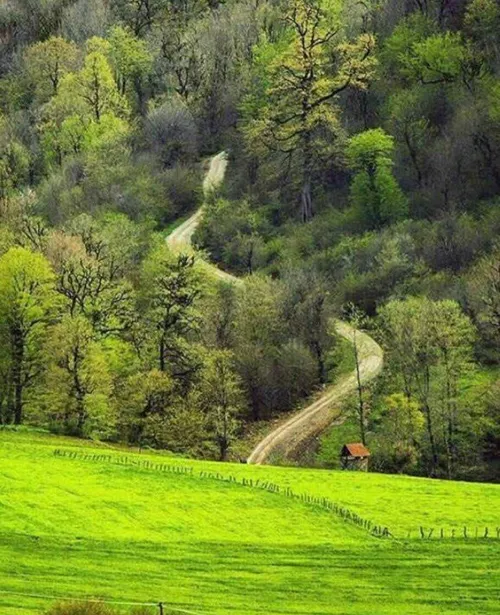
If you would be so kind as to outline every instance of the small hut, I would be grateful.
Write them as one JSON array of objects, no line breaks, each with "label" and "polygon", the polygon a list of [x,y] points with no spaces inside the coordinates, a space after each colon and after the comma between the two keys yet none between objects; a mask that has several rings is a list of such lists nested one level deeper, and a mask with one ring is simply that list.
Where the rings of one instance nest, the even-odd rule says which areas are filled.
[{"label": "small hut", "polygon": [[342,448],[340,457],[342,469],[349,470],[356,470],[367,471],[370,454],[370,452],[366,446],[361,443],[347,443]]}]

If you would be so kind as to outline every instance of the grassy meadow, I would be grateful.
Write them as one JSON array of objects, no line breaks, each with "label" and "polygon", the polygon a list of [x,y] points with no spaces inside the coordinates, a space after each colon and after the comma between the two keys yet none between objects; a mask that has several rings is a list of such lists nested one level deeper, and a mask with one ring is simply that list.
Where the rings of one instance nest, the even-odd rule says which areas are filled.
[{"label": "grassy meadow", "polygon": [[[418,526],[438,528],[500,526],[500,486],[317,470],[248,466],[241,464],[219,464],[162,457],[160,462],[194,467],[193,475],[179,475],[136,466],[54,456],[54,449],[121,456],[124,452],[92,443],[34,433],[1,431],[0,440],[0,615],[40,614],[51,602],[48,597],[97,597],[115,601],[164,602],[174,608],[207,615],[299,614],[303,615],[370,614],[498,613],[500,600],[500,539],[418,539]],[[200,476],[200,471],[217,472],[240,479],[269,480],[298,492],[325,497],[390,528],[395,539],[380,539],[319,507],[274,493]],[[159,455],[126,451],[127,458],[158,461]]]}]

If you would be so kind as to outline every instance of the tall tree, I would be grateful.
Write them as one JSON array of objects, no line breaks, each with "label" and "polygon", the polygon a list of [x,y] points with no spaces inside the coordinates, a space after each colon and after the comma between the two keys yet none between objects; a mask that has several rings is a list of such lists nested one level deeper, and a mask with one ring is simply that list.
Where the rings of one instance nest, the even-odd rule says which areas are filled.
[{"label": "tall tree", "polygon": [[22,248],[11,248],[0,259],[0,332],[2,339],[2,345],[8,354],[10,397],[10,419],[16,424],[22,424],[27,390],[43,370],[42,351],[48,327],[54,317],[58,302],[54,287],[54,275],[47,260],[41,255]]},{"label": "tall tree", "polygon": [[334,3],[318,0],[293,0],[285,6],[284,33],[276,43],[265,41],[256,49],[256,94],[248,98],[245,107],[248,119],[245,130],[248,143],[253,150],[260,153],[275,153],[286,159],[288,166],[293,165],[301,180],[301,220],[308,221],[313,215],[313,187],[315,172],[324,160],[329,160],[339,154],[342,133],[339,108],[337,103],[339,95],[348,88],[365,88],[373,76],[376,63],[373,53],[375,44],[374,37],[364,33],[351,42],[345,35],[341,16]]},{"label": "tall tree", "polygon": [[385,224],[394,222],[403,218],[407,212],[407,201],[400,188],[392,172],[392,154],[394,147],[393,138],[381,129],[372,129],[359,134],[351,138],[348,149],[348,155],[351,167],[355,170],[355,175],[351,185],[351,203],[357,209],[360,216],[370,228],[379,228]]},{"label": "tall tree", "polygon": [[46,382],[45,402],[50,419],[61,424],[66,432],[80,437],[92,435],[101,436],[108,436],[113,433],[115,421],[111,400],[112,385],[111,377],[102,345],[98,343],[95,332],[88,320],[79,315],[74,317],[67,315],[54,328],[47,346],[47,355],[46,359],[48,366]]},{"label": "tall tree", "polygon": [[40,100],[47,100],[50,96],[57,95],[61,81],[64,75],[76,68],[78,49],[74,43],[67,41],[61,37],[50,37],[48,40],[36,43],[28,48],[25,55],[26,68],[31,78],[35,85]]},{"label": "tall tree", "polygon": [[428,473],[432,476],[444,473],[449,477],[454,475],[454,467],[459,455],[457,435],[467,421],[467,409],[460,401],[459,381],[470,370],[474,337],[474,331],[469,318],[462,313],[457,303],[449,300],[434,301],[424,298],[410,298],[403,301],[391,301],[381,310],[382,322],[392,363],[404,384],[404,391],[408,400],[417,400],[426,422]]},{"label": "tall tree", "polygon": [[124,23],[130,27],[136,36],[145,36],[152,28],[163,12],[169,4],[168,0],[111,0],[111,8],[115,13]]},{"label": "tall tree", "polygon": [[138,108],[141,113],[145,112],[146,95],[145,88],[147,79],[151,72],[153,63],[153,59],[145,42],[135,36],[125,28],[116,26],[111,29],[109,37],[110,47],[109,55],[115,72],[115,78],[120,94],[124,96],[131,88],[137,97]]},{"label": "tall tree", "polygon": [[245,405],[241,382],[233,367],[233,358],[230,352],[218,350],[210,352],[202,377],[202,400],[208,420],[209,429],[218,447],[220,461],[225,461],[231,445],[238,433],[240,426],[240,418],[243,414]]},{"label": "tall tree", "polygon": [[198,330],[200,321],[196,303],[201,291],[193,257],[185,255],[173,256],[163,247],[151,255],[144,265],[142,280],[146,302],[146,310],[145,319],[151,333],[154,361],[159,372],[166,372],[187,385],[199,365],[193,358],[187,339],[189,335]]}]

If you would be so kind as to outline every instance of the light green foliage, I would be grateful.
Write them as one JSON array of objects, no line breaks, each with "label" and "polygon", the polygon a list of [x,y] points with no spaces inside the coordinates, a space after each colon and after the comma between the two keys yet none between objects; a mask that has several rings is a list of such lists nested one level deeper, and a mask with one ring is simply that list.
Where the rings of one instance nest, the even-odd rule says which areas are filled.
[{"label": "light green foliage", "polygon": [[[5,415],[8,422],[22,423],[27,391],[39,375],[43,364],[42,349],[47,333],[47,325],[54,316],[58,305],[58,299],[54,289],[54,275],[47,260],[41,255],[19,247],[15,247],[8,250],[0,259],[0,328],[3,371],[2,386],[7,405]],[[4,393],[10,389],[10,396]]]},{"label": "light green foliage", "polygon": [[206,208],[206,214],[195,236],[195,242],[207,250],[214,261],[220,262],[234,270],[243,274],[250,274],[262,264],[264,258],[261,234],[265,223],[262,216],[246,201],[234,202],[220,199],[208,204]]},{"label": "light green foliage", "polygon": [[382,417],[376,431],[380,434],[375,440],[375,445],[371,450],[376,454],[372,462],[376,468],[387,472],[399,472],[410,473],[417,470],[420,453],[418,446],[421,441],[425,424],[425,419],[418,403],[402,393],[395,393],[384,398],[382,402]]},{"label": "light green foliage", "polygon": [[109,48],[99,39],[92,39],[89,43],[89,51],[85,57],[82,69],[77,73],[71,73],[65,76],[61,83],[62,96],[71,98],[81,105],[85,114],[98,123],[105,114],[110,113],[120,116],[126,116],[128,111],[126,101],[118,92],[110,65],[104,53]]},{"label": "light green foliage", "polygon": [[128,133],[127,118],[129,111],[126,99],[118,90],[111,67],[106,55],[109,51],[109,42],[95,37],[88,42],[88,52],[84,59],[82,68],[77,72],[69,72],[61,78],[57,93],[43,109],[43,119],[41,125],[42,136],[48,160],[61,164],[64,156],[94,149],[122,140]]},{"label": "light green foliage", "polygon": [[494,361],[498,351],[498,342],[500,338],[500,254],[497,246],[492,254],[481,258],[470,271],[466,279],[468,300],[483,342],[483,350],[487,357],[491,356]]},{"label": "light green foliage", "polygon": [[469,318],[462,313],[457,303],[449,300],[433,301],[423,298],[409,298],[403,301],[393,301],[384,306],[381,312],[389,353],[407,400],[416,400],[426,420],[426,437],[423,449],[430,475],[446,471],[450,479],[459,465],[465,463],[475,445],[474,431],[471,427],[476,419],[461,397],[461,379],[472,371],[472,349],[475,336],[475,331]]},{"label": "light green foliage", "polygon": [[407,71],[410,64],[413,53],[414,47],[424,41],[429,37],[435,35],[437,30],[435,22],[416,10],[408,17],[397,24],[390,36],[385,40],[381,53],[382,66],[386,67],[387,77],[393,77],[395,72],[399,76],[408,78],[410,76]]},{"label": "light green foliage", "polygon": [[34,82],[37,94],[41,101],[45,101],[58,93],[59,86],[63,77],[77,67],[78,49],[75,44],[60,37],[50,37],[48,40],[34,44],[27,49],[25,57],[26,68],[32,81]]},{"label": "light green foliage", "polygon": [[139,39],[135,36],[127,29],[119,26],[114,26],[111,30],[109,36],[109,42],[110,44],[109,53],[116,75],[116,80],[120,94],[125,95],[130,87],[136,88],[140,95],[143,83],[152,69],[153,59],[144,41]]},{"label": "light green foliage", "polygon": [[351,203],[358,211],[358,215],[364,218],[368,226],[376,228],[403,218],[407,212],[407,201],[396,181],[392,171],[392,155],[394,148],[394,139],[381,129],[372,129],[359,134],[351,138],[347,152],[351,168],[356,172],[351,185]]},{"label": "light green foliage", "polygon": [[60,425],[65,432],[81,436],[102,437],[110,436],[114,433],[115,421],[111,400],[112,381],[103,346],[97,341],[95,332],[89,322],[81,315],[64,317],[60,323],[53,329],[47,347],[47,356],[48,372],[46,376],[46,391],[44,401],[46,415],[56,430]]},{"label": "light green foliage", "polygon": [[373,75],[376,62],[372,56],[375,40],[369,33],[351,41],[342,36],[342,24],[336,10],[316,0],[294,0],[286,6],[285,21],[287,28],[277,42],[270,43],[264,39],[257,51],[256,73],[257,85],[256,93],[250,95],[245,107],[247,115],[245,134],[250,150],[262,156],[268,151],[291,157],[295,162],[302,192],[301,218],[308,221],[313,216],[311,184],[315,170],[327,161],[339,156],[343,130],[340,121],[340,112],[337,102],[339,94],[348,88],[365,89]]},{"label": "light green foliage", "polygon": [[[0,591],[80,597],[97,596],[111,600],[156,602],[162,600],[172,607],[213,615],[253,615],[260,612],[281,614],[322,612],[328,615],[367,612],[379,615],[413,615],[416,610],[427,615],[470,615],[480,602],[482,614],[492,615],[497,611],[498,563],[499,546],[495,539],[423,541],[418,537],[418,527],[457,529],[497,525],[500,493],[498,485],[482,485],[369,474],[251,466],[188,461],[125,451],[130,460],[193,466],[193,476],[184,476],[136,467],[54,457],[53,448],[66,448],[92,455],[124,456],[124,451],[40,435],[0,432],[0,469],[5,476],[3,493],[10,505],[3,510],[3,537],[0,549]],[[200,477],[199,471],[221,472],[226,476],[273,482],[301,493],[327,497],[391,529],[398,540],[379,540],[321,509],[273,493]],[[0,608],[5,615],[17,615],[49,608],[51,602],[22,595],[11,596],[0,592]],[[321,583],[316,582],[321,569]]]},{"label": "light green foliage", "polygon": [[245,403],[241,381],[234,368],[234,358],[230,352],[223,350],[214,350],[209,353],[202,375],[201,393],[208,423],[219,451],[219,457],[221,461],[225,460],[228,452],[241,427],[240,417],[244,415]]}]

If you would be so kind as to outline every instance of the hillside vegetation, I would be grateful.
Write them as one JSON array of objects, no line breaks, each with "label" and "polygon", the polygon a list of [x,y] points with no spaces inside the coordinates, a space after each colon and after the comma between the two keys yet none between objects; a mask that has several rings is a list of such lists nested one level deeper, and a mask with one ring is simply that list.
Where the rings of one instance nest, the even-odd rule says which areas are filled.
[{"label": "hillside vegetation", "polygon": [[[473,527],[498,524],[500,487],[389,476],[371,476],[339,472],[216,464],[96,446],[79,441],[40,434],[0,432],[0,475],[3,487],[0,547],[0,610],[4,615],[23,615],[49,607],[51,600],[29,596],[93,597],[135,602],[159,602],[203,614],[358,613],[496,613],[499,596],[499,541],[493,536],[475,539]],[[298,492],[326,497],[375,522],[389,525],[397,539],[379,538],[320,507],[256,488],[215,479],[217,472],[240,479],[270,481]],[[457,528],[456,538],[422,540],[417,530],[419,526]],[[190,476],[145,467],[145,462],[194,468]],[[54,450],[80,453],[76,458],[54,456]],[[464,524],[469,527],[469,539],[458,538]],[[128,464],[110,463],[123,458]]]},{"label": "hillside vegetation", "polygon": [[[339,318],[371,333],[386,351],[385,375],[369,387],[362,385],[343,410],[358,439],[372,450],[372,470],[446,478],[490,481],[499,479],[499,306],[500,88],[500,9],[496,0],[262,0],[140,0],[12,0],[0,4],[0,424],[35,425],[58,433],[152,447],[204,458],[238,458],[241,440],[297,408],[337,379],[346,357],[333,323]],[[221,268],[249,279],[237,288],[213,281],[191,255],[173,254],[164,235],[201,206],[206,167],[218,152],[228,152],[228,172],[223,185],[212,191],[194,241]],[[334,466],[337,453],[325,438],[316,449],[305,451],[302,460],[315,465]]]}]

